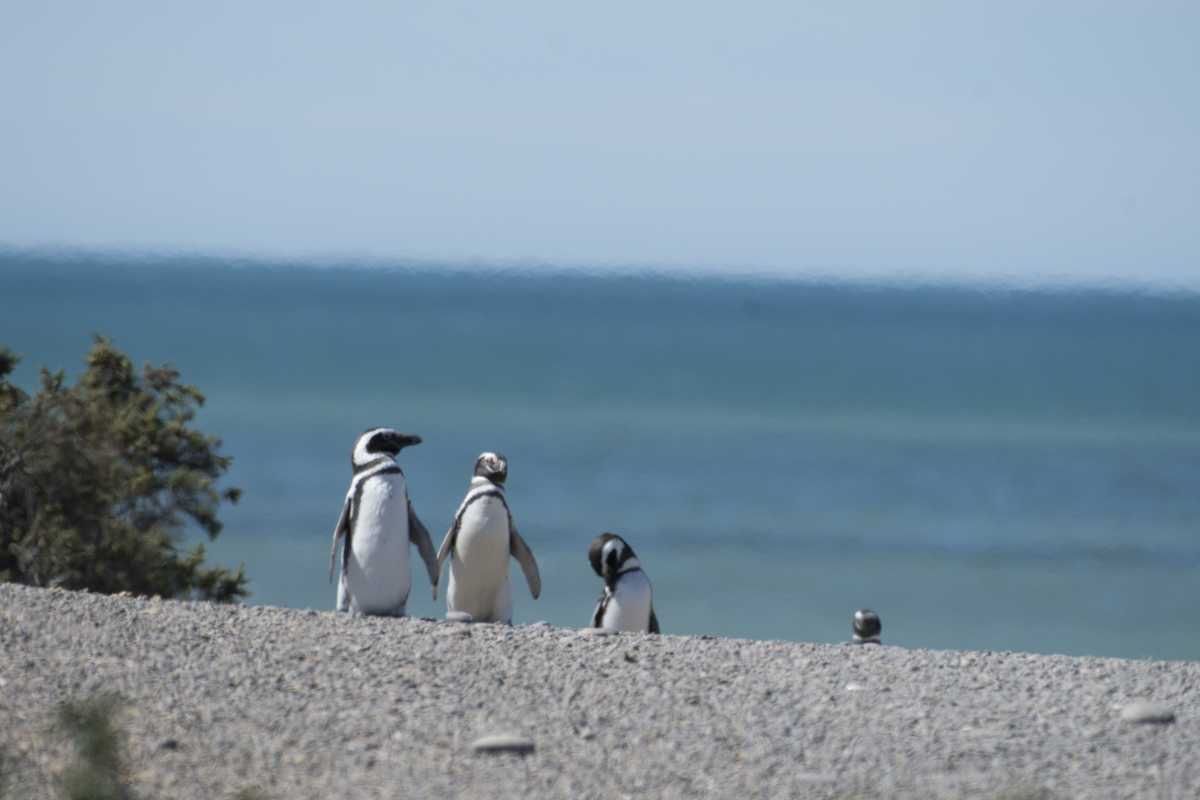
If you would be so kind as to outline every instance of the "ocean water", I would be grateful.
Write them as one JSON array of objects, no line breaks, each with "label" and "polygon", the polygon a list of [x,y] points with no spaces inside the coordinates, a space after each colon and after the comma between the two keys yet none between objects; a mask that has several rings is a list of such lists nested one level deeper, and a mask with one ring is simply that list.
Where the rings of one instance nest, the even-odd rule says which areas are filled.
[{"label": "ocean water", "polygon": [[[833,642],[846,640],[855,608],[873,607],[883,618],[885,642],[905,646],[1200,659],[1200,296],[1088,291],[1033,291],[492,272],[462,268],[362,269],[188,259],[0,252],[0,341],[26,356],[16,379],[29,389],[41,365],[77,372],[93,331],[108,335],[138,361],[171,362],[208,397],[198,422],[235,460],[226,482],[246,491],[242,503],[224,508],[225,532],[209,548],[211,561],[246,565],[255,603],[330,609],[335,594],[326,577],[330,537],[349,478],[349,447],[363,428],[386,424],[425,438],[402,456],[416,510],[439,543],[465,490],[478,452],[499,449],[510,461],[509,499],[516,520],[540,561],[545,593],[533,602],[513,564],[516,621],[585,626],[601,586],[586,562],[586,545],[600,531],[618,531],[635,546],[653,583],[663,632]],[[410,614],[437,615],[423,571],[414,563]]]}]

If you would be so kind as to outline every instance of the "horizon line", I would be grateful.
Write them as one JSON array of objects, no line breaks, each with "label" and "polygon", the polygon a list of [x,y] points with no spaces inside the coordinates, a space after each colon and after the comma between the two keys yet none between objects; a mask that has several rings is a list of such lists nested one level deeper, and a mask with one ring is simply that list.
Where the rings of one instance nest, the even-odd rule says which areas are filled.
[{"label": "horizon line", "polygon": [[943,289],[989,292],[999,291],[1045,293],[1079,292],[1155,296],[1200,296],[1200,273],[1190,281],[1117,276],[1083,277],[1060,272],[1021,276],[987,270],[971,275],[949,274],[943,271],[915,268],[849,270],[845,267],[791,267],[667,262],[641,264],[631,261],[464,256],[444,257],[335,252],[273,253],[225,247],[203,249],[140,246],[20,245],[0,241],[0,258],[21,257],[49,260],[118,260],[136,264],[200,261],[233,268],[285,268],[321,271],[343,270],[413,272],[444,272],[452,274],[515,274],[531,277],[573,277],[607,279],[656,279],[847,287],[893,289]]}]

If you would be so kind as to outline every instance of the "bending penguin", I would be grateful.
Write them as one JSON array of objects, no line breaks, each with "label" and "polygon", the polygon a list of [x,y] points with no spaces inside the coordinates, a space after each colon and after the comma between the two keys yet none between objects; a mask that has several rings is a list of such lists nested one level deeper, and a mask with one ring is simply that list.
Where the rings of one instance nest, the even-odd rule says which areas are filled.
[{"label": "bending penguin", "polygon": [[622,538],[612,533],[602,533],[591,542],[588,555],[592,568],[604,581],[604,590],[593,615],[592,627],[618,631],[660,633],[660,628],[652,603],[652,587],[633,550]]},{"label": "bending penguin", "polygon": [[[517,530],[505,497],[504,486],[507,476],[507,461],[502,454],[486,452],[478,456],[469,488],[437,553],[437,575],[445,559],[450,556],[449,576],[446,593],[448,618],[469,619],[476,622],[497,622],[512,624],[512,594],[508,568],[510,554],[520,564],[533,598],[539,598],[541,588],[538,568],[532,552]],[[437,577],[433,580],[433,599],[437,599]]]},{"label": "bending penguin", "polygon": [[421,443],[420,437],[401,433],[388,428],[372,428],[359,436],[352,452],[353,477],[334,531],[330,565],[331,581],[337,556],[339,540],[343,539],[342,564],[337,593],[337,610],[366,615],[404,616],[410,590],[409,543],[416,544],[433,584],[437,582],[437,566],[433,545],[427,530],[415,514],[408,493],[404,474],[395,459],[403,448]]}]

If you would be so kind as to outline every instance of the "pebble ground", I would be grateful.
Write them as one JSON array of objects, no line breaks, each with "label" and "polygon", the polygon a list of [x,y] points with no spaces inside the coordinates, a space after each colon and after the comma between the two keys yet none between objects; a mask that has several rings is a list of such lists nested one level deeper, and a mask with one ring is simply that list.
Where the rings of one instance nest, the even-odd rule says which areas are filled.
[{"label": "pebble ground", "polygon": [[541,624],[513,627],[408,619],[358,618],[326,612],[114,597],[0,585],[0,736],[9,798],[52,797],[72,749],[50,725],[55,703],[115,689],[128,701],[118,719],[128,735],[129,780],[141,800],[231,797],[253,787],[265,798],[607,798],[640,797],[985,798],[1011,800],[1062,798],[1194,798],[1200,796],[1200,663],[1138,661],[989,652],[958,652],[648,635],[597,636]]}]

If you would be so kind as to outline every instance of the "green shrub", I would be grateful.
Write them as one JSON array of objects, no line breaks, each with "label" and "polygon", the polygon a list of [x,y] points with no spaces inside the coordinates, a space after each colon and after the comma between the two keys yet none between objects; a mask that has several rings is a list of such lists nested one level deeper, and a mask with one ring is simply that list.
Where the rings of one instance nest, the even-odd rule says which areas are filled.
[{"label": "green shrub", "polygon": [[73,589],[232,601],[248,595],[245,571],[205,567],[203,544],[181,553],[179,542],[184,525],[193,521],[213,540],[222,529],[217,513],[221,501],[236,502],[241,492],[233,487],[219,492],[215,485],[232,461],[219,453],[220,440],[197,432],[190,424],[205,398],[196,388],[179,382],[179,372],[168,366],[144,366],[139,376],[128,357],[104,338],[97,336],[78,382],[68,387],[63,372],[41,371],[41,390],[31,397],[7,380],[19,359],[10,349],[0,346],[0,580]]}]

